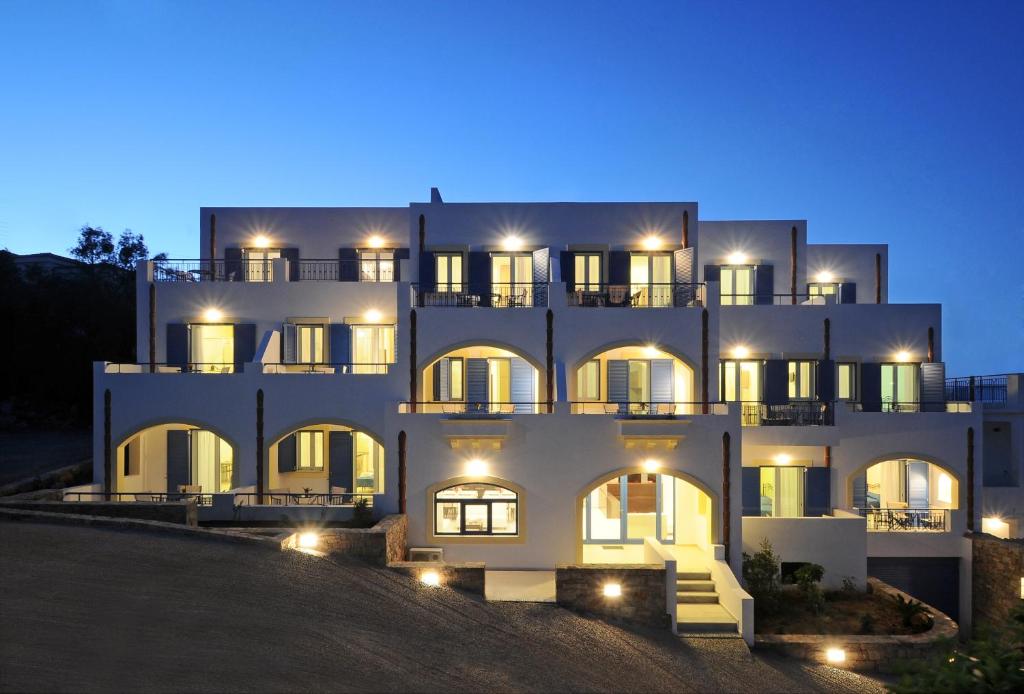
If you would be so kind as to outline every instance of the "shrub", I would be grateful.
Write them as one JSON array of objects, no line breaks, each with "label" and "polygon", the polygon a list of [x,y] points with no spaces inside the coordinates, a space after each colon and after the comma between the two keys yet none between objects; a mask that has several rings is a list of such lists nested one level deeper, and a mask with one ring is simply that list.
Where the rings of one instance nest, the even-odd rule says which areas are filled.
[{"label": "shrub", "polygon": [[847,596],[855,594],[859,592],[852,576],[845,576],[842,580],[841,592]]},{"label": "shrub", "polygon": [[355,501],[353,513],[353,522],[356,527],[370,527],[374,524],[373,511],[365,497],[361,497]]},{"label": "shrub", "polygon": [[895,605],[901,616],[904,626],[911,627],[912,621],[916,615],[927,611],[923,603],[912,599],[905,599],[901,594],[895,594],[893,598]]},{"label": "shrub", "polygon": [[874,633],[875,625],[874,617],[870,614],[864,614],[861,616],[859,633],[867,635]]},{"label": "shrub", "polygon": [[775,611],[778,603],[779,582],[779,557],[775,554],[769,539],[763,538],[761,544],[761,549],[752,555],[743,553],[742,571],[744,580],[748,589],[755,601],[755,609],[765,614]]},{"label": "shrub", "polygon": [[820,614],[824,606],[824,596],[819,585],[824,573],[824,569],[820,564],[808,563],[797,569],[794,573],[794,578],[801,592],[809,606],[815,614]]}]

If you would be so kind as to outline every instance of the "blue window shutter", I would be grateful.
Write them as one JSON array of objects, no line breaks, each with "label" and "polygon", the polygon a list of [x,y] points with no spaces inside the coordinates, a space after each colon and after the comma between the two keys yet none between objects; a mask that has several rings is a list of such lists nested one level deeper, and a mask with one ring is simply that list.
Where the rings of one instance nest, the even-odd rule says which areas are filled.
[{"label": "blue window shutter", "polygon": [[609,284],[618,285],[628,285],[630,282],[630,253],[627,251],[609,251]]},{"label": "blue window shutter", "polygon": [[868,363],[866,362],[861,364],[860,375],[860,399],[863,411],[877,412],[881,411],[881,363]]},{"label": "blue window shutter", "polygon": [[256,346],[255,335],[255,324],[235,324],[233,332],[234,364],[235,372],[241,372],[244,368],[243,364],[251,362],[254,359]]},{"label": "blue window shutter", "polygon": [[687,306],[692,298],[692,288],[685,286],[694,283],[694,255],[693,248],[687,248],[673,251],[674,280],[677,285],[685,285],[681,287],[676,287],[674,293],[674,306]]},{"label": "blue window shutter", "polygon": [[835,362],[831,360],[822,360],[817,363],[817,373],[816,382],[818,391],[817,396],[818,400],[822,402],[832,402],[835,398],[835,383],[836,369]]},{"label": "blue window shutter", "polygon": [[450,401],[450,390],[449,386],[450,376],[450,358],[443,358],[437,362],[437,382],[436,387],[438,391],[438,400],[443,401]]},{"label": "blue window shutter", "polygon": [[468,285],[470,294],[480,296],[480,306],[490,306],[491,298],[491,262],[489,253],[480,251],[470,251],[468,261]]},{"label": "blue window shutter", "polygon": [[607,363],[607,376],[608,402],[627,403],[629,398],[629,368],[627,360],[609,360]]},{"label": "blue window shutter", "polygon": [[743,467],[741,484],[742,490],[742,516],[761,516],[760,482],[760,467]]},{"label": "blue window shutter", "polygon": [[242,271],[242,249],[238,248],[224,248],[224,275],[226,280],[231,281],[244,281],[244,275]]},{"label": "blue window shutter", "polygon": [[840,284],[839,301],[843,304],[856,304],[856,284],[852,282],[844,282]]},{"label": "blue window shutter", "polygon": [[488,364],[487,359],[477,358],[469,358],[465,360],[467,403],[471,405],[482,405],[488,403]]},{"label": "blue window shutter", "polygon": [[943,361],[932,363],[922,363],[920,367],[921,383],[920,393],[921,407],[922,411],[935,412],[945,411],[945,369]]},{"label": "blue window shutter", "polygon": [[704,282],[720,282],[721,267],[717,265],[705,265],[704,270]]},{"label": "blue window shutter", "polygon": [[788,392],[788,362],[784,360],[767,360],[765,364],[763,403],[769,405],[777,405],[789,403]]},{"label": "blue window shutter", "polygon": [[434,253],[430,251],[422,251],[419,256],[419,275],[418,280],[420,291],[435,291],[436,277],[436,258]]},{"label": "blue window shutter", "polygon": [[355,282],[359,280],[359,273],[358,250],[354,248],[339,248],[339,271],[338,276],[340,281]]},{"label": "blue window shutter", "polygon": [[907,502],[909,508],[928,508],[929,502],[929,474],[928,463],[919,461],[913,461],[907,463]]},{"label": "blue window shutter", "polygon": [[130,474],[131,466],[130,460],[131,454],[132,443],[131,441],[124,446],[123,453],[123,474],[126,476]]},{"label": "blue window shutter", "polygon": [[769,265],[758,265],[755,270],[755,304],[760,305],[772,305],[774,298],[774,287],[773,266]]},{"label": "blue window shutter", "polygon": [[288,261],[289,273],[289,281],[294,282],[299,280],[299,249],[295,248],[286,248],[281,250],[281,257]]},{"label": "blue window shutter", "polygon": [[177,493],[180,485],[188,485],[190,476],[190,438],[189,431],[183,430],[168,430],[167,435],[167,493]]},{"label": "blue window shutter", "polygon": [[167,323],[166,328],[166,361],[168,365],[178,366],[183,369],[187,368],[190,360],[189,355],[189,332],[188,325],[183,323]]},{"label": "blue window shutter", "polygon": [[[548,284],[550,280],[550,249],[546,247],[533,251],[533,306],[547,306],[548,300],[547,301]],[[517,278],[517,282],[522,281]]]},{"label": "blue window shutter", "polygon": [[831,513],[831,501],[830,497],[831,485],[831,469],[824,467],[810,467],[805,470],[805,492],[804,515],[818,517]]},{"label": "blue window shutter", "polygon": [[401,260],[408,260],[410,256],[409,248],[396,248],[393,255],[394,260],[393,267],[393,277],[395,282],[402,281],[401,274]]},{"label": "blue window shutter", "polygon": [[291,364],[297,362],[297,332],[296,325],[291,323],[284,323],[282,333],[282,362]]},{"label": "blue window shutter", "polygon": [[432,378],[432,400],[436,402],[442,401],[441,392],[441,363],[444,359],[441,359],[434,363],[431,368]]},{"label": "blue window shutter", "polygon": [[533,404],[535,400],[534,389],[534,369],[527,361],[519,357],[512,357],[511,361],[510,370],[511,385],[510,390],[512,402],[516,403],[514,411],[518,413],[529,413],[533,411]]},{"label": "blue window shutter", "polygon": [[853,507],[857,509],[863,509],[867,508],[867,492],[866,473],[862,473],[853,478]]},{"label": "blue window shutter", "polygon": [[354,437],[352,431],[329,431],[328,436],[328,451],[329,483],[331,487],[343,487],[349,492],[354,491],[353,484]]},{"label": "blue window shutter", "polygon": [[351,362],[351,330],[350,326],[344,323],[332,323],[330,326],[330,360],[332,364],[347,364]]},{"label": "blue window shutter", "polygon": [[277,468],[279,473],[295,471],[297,465],[297,450],[296,452],[297,437],[296,433],[292,433],[281,440],[278,445],[277,452]]},{"label": "blue window shutter", "polygon": [[664,359],[656,359],[651,361],[651,386],[650,390],[651,396],[651,401],[657,403],[669,403],[674,402],[674,373],[672,360]]},{"label": "blue window shutter", "polygon": [[[233,454],[232,459],[231,479],[230,484],[232,489],[235,489],[241,486],[241,466],[237,456]],[[230,446],[226,441],[220,440],[218,445],[221,446]]]},{"label": "blue window shutter", "polygon": [[575,254],[568,251],[561,251],[559,255],[561,279],[565,284],[568,292],[575,291],[575,279],[574,275],[575,267]]}]

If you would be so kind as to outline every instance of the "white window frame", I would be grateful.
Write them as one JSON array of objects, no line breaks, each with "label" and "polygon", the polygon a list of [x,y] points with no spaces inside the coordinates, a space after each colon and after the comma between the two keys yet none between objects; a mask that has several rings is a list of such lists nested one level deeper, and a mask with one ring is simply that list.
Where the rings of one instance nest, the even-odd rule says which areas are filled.
[{"label": "white window frame", "polygon": [[[812,401],[816,399],[815,383],[817,362],[813,360],[789,360],[787,367],[788,400],[793,401]],[[809,385],[806,396],[801,394],[805,385]],[[806,374],[804,374],[804,367],[806,367]]]},{"label": "white window frame", "polygon": [[[324,471],[324,444],[325,438],[323,430],[299,430],[296,434],[296,448],[295,471],[316,472]],[[310,450],[310,465],[303,465],[303,451],[307,446]]]}]

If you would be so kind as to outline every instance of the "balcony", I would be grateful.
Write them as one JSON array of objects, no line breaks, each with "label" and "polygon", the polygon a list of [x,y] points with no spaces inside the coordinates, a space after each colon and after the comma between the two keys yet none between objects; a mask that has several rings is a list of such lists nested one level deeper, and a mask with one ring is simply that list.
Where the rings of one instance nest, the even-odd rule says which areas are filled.
[{"label": "balcony", "polygon": [[610,415],[625,419],[670,419],[681,416],[692,416],[708,414],[721,415],[728,414],[728,403],[678,402],[615,402],[575,401],[570,403],[570,413],[576,415]]},{"label": "balcony", "polygon": [[866,518],[868,532],[926,532],[935,533],[950,532],[950,509],[867,508],[858,510],[861,516]]},{"label": "balcony", "polygon": [[1002,375],[962,377],[945,379],[945,396],[947,400],[972,402],[979,401],[989,407],[1002,407],[1007,404],[1007,400],[1009,375]]},{"label": "balcony", "polygon": [[395,282],[394,261],[388,264],[350,260],[328,259],[302,259],[291,261],[285,258],[278,258],[267,261],[232,260],[218,259],[173,259],[153,261],[153,280],[160,283],[235,282],[267,283],[280,281],[291,282],[347,281],[356,282],[388,283]]},{"label": "balcony", "polygon": [[741,402],[741,421],[743,427],[766,426],[830,426],[834,424],[834,408],[833,403],[812,401],[781,404],[767,404],[759,402]]},{"label": "balcony", "polygon": [[847,407],[853,412],[911,413],[932,412],[959,413],[972,413],[972,407],[970,402],[915,402],[893,401],[884,401],[879,404],[869,405],[859,402],[848,402]]},{"label": "balcony", "polygon": [[834,305],[843,303],[838,295],[813,295],[804,293],[766,294],[721,294],[721,306],[745,306],[762,305],[785,306],[821,306]]},{"label": "balcony", "polygon": [[360,374],[385,375],[389,373],[390,364],[386,363],[262,363],[262,374],[335,374],[339,375]]},{"label": "balcony", "polygon": [[580,307],[614,307],[647,308],[700,307],[705,306],[705,285],[701,283],[679,283],[618,285],[589,283],[567,292],[567,302],[569,306]]},{"label": "balcony", "polygon": [[439,414],[448,416],[452,418],[475,419],[485,419],[500,418],[520,414],[535,414],[548,412],[550,405],[546,402],[465,402],[459,401],[445,402],[423,401],[413,402],[408,401],[399,403],[399,414]]},{"label": "balcony", "polygon": [[199,363],[181,364],[159,363],[104,363],[104,373],[111,374],[139,374],[144,373],[167,374],[227,374],[238,373],[243,370],[243,366],[233,363],[221,363]]},{"label": "balcony", "polygon": [[469,308],[485,307],[496,308],[525,308],[548,307],[548,283],[489,283],[479,288],[460,283],[441,285],[421,285],[413,282],[412,287],[414,305],[421,307],[446,307]]}]

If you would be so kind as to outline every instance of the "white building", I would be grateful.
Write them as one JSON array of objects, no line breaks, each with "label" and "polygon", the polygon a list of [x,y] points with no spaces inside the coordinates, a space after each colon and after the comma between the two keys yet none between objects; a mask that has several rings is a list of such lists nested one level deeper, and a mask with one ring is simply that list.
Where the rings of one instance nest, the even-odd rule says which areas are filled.
[{"label": "white building", "polygon": [[[445,203],[434,189],[431,201],[400,208],[203,208],[198,259],[144,264],[138,275],[138,363],[95,365],[95,492],[128,501],[198,495],[202,520],[239,523],[326,522],[351,517],[356,499],[367,499],[377,514],[407,512],[411,547],[441,547],[447,562],[484,561],[489,569],[551,569],[563,563],[649,563],[652,545],[706,571],[714,585],[692,585],[680,602],[711,606],[742,622],[733,572],[739,576],[742,557],[767,537],[781,556],[784,574],[804,561],[821,563],[829,586],[875,573],[968,621],[971,549],[964,531],[981,526],[983,463],[990,433],[978,403],[945,399],[940,305],[889,303],[887,246],[809,244],[806,221],[701,221],[696,203]],[[1019,445],[1012,491],[1020,508]]]}]

